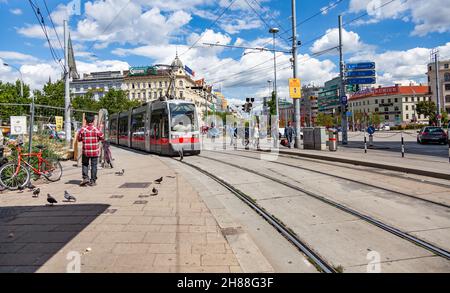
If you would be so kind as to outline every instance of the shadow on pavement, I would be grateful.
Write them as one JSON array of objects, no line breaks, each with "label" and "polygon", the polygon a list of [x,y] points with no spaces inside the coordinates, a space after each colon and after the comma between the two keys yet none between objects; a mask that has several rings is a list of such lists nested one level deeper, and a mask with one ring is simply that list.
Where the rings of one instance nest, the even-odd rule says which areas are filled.
[{"label": "shadow on pavement", "polygon": [[101,214],[108,210],[109,205],[103,204],[59,204],[54,206],[22,206],[0,207],[0,273],[26,272],[28,273],[35,272],[83,230],[87,226]]},{"label": "shadow on pavement", "polygon": [[83,181],[81,180],[70,180],[64,183],[64,184],[79,185],[81,185],[79,184]]}]

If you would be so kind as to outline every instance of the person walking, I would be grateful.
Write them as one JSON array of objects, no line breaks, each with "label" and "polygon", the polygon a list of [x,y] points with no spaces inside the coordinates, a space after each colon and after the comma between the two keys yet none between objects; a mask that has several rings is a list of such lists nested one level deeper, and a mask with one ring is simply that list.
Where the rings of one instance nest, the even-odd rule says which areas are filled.
[{"label": "person walking", "polygon": [[285,129],[285,137],[287,138],[288,142],[288,147],[291,148],[292,143],[295,132],[294,127],[293,129],[292,124],[289,120],[288,125]]},{"label": "person walking", "polygon": [[[94,126],[94,115],[87,115],[85,119],[87,124],[86,126],[82,127],[77,136],[77,140],[83,144],[82,149],[82,174],[83,180],[80,185],[85,186],[88,184],[95,187],[97,178],[97,171],[98,159],[100,155],[100,142],[104,140],[104,134],[98,128]],[[89,163],[91,167],[91,176],[89,180]]]},{"label": "person walking", "polygon": [[253,136],[254,140],[254,144],[257,150],[260,150],[260,134],[259,125],[258,123],[256,124],[255,125]]}]

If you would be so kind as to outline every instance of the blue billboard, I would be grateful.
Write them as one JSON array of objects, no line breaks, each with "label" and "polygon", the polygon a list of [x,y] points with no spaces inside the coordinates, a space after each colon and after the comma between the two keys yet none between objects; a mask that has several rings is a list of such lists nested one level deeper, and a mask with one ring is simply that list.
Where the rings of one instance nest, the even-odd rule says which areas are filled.
[{"label": "blue billboard", "polygon": [[359,71],[347,71],[345,74],[346,77],[372,77],[376,75],[376,74],[375,70],[363,70]]},{"label": "blue billboard", "polygon": [[346,84],[350,85],[363,84],[375,84],[376,82],[376,78],[374,77],[371,77],[367,78],[350,78],[346,79]]}]

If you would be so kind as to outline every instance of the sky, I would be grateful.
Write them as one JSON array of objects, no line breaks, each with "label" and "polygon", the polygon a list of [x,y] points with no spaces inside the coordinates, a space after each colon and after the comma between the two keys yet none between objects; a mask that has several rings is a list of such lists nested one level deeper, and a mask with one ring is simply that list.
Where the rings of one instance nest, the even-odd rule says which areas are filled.
[{"label": "sky", "polygon": [[[52,0],[0,0],[0,80],[4,82],[17,80],[18,72],[11,67],[3,66],[4,62],[17,67],[22,73],[24,81],[34,89],[41,89],[49,79],[55,80],[61,77],[62,70],[58,60],[63,58],[63,21],[67,18],[79,73],[113,70],[125,70],[132,66],[159,64],[170,64],[177,51],[182,62],[196,72],[195,79],[203,78],[217,90],[221,90],[230,101],[244,100],[248,97],[260,97],[269,95],[269,80],[274,80],[273,52],[257,50],[206,46],[205,43],[273,49],[272,36],[269,32],[270,27],[280,28],[275,44],[277,52],[277,89],[280,97],[288,97],[288,78],[292,77],[290,54],[292,31],[290,0],[77,0],[70,1]],[[450,0],[296,0],[296,6],[298,39],[302,42],[298,54],[298,75],[304,85],[322,85],[326,81],[338,75],[339,67],[338,50],[333,48],[338,45],[338,14],[343,16],[343,43],[345,62],[376,61],[378,85],[408,84],[412,82],[426,84],[426,66],[429,62],[431,49],[438,48],[442,59],[450,57]],[[32,7],[39,8],[51,44],[56,56],[52,57],[50,47]]]}]

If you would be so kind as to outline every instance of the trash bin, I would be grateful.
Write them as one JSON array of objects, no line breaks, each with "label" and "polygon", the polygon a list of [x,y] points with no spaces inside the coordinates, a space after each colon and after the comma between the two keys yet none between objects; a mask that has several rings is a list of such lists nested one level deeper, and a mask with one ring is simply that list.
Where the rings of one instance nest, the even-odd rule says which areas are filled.
[{"label": "trash bin", "polygon": [[337,147],[338,133],[337,131],[329,131],[329,150],[332,151],[337,151]]}]

